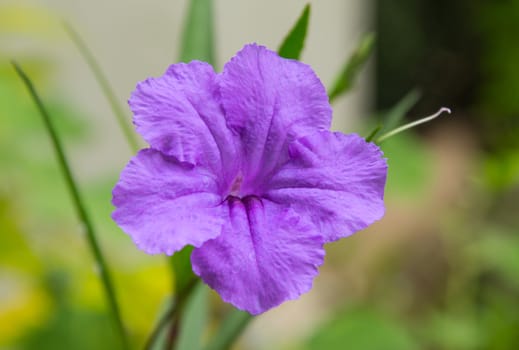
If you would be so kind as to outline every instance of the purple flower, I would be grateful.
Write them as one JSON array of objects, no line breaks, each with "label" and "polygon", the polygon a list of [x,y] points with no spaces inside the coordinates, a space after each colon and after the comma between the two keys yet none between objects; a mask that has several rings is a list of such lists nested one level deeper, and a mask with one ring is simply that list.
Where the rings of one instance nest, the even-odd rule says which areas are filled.
[{"label": "purple flower", "polygon": [[171,65],[163,76],[146,80],[138,84],[129,101],[137,130],[151,146],[140,151],[127,165],[113,191],[114,219],[142,250],[150,254],[163,253],[170,255],[188,245],[196,247],[191,256],[193,271],[226,301],[252,314],[258,314],[309,291],[324,257],[323,244],[349,235],[370,225],[384,215],[383,195],[387,166],[379,148],[358,136],[329,131],[332,113],[324,87],[310,67],[298,61],[285,59],[264,47],[253,44],[246,46],[226,64],[221,74],[216,74],[209,64],[197,61]]}]

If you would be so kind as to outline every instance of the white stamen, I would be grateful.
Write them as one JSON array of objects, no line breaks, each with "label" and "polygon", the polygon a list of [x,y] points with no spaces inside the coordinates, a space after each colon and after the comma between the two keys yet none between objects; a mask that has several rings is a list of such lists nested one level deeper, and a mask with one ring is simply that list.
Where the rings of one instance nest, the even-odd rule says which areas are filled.
[{"label": "white stamen", "polygon": [[446,107],[442,107],[434,114],[413,122],[404,125],[392,130],[381,136],[374,142],[378,144],[380,143],[386,139],[399,133],[408,129],[412,128],[416,126],[430,121],[438,117],[443,113],[445,112],[449,114],[451,114],[451,110],[450,109]]}]

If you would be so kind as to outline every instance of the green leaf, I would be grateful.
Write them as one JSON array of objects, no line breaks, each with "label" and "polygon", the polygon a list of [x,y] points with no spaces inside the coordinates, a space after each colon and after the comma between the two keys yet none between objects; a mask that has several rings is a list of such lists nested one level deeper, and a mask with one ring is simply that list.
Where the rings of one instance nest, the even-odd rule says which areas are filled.
[{"label": "green leaf", "polygon": [[382,124],[378,124],[368,135],[365,139],[367,142],[371,142],[380,131],[383,127],[383,125]]},{"label": "green leaf", "polygon": [[[196,290],[196,282],[199,280],[194,279],[181,290],[177,290],[173,297],[170,300],[167,307],[162,310],[161,315],[149,336],[143,349],[150,350],[162,349],[165,347],[169,349],[172,346],[176,346],[178,342],[178,336],[176,336],[179,323],[183,324],[184,320],[182,319],[185,315],[184,312],[187,304],[189,304],[192,299],[193,291]],[[191,313],[198,313],[198,311],[188,312]],[[200,303],[199,300],[194,303]],[[167,329],[169,325],[169,330]]]},{"label": "green leaf", "polygon": [[208,287],[200,282],[195,288],[185,306],[182,317],[182,323],[180,326],[180,332],[176,350],[194,350],[202,348],[202,336],[208,322],[208,312],[209,308],[208,301]]},{"label": "green leaf", "polygon": [[509,230],[498,227],[489,227],[482,229],[481,233],[484,234],[479,240],[469,246],[467,251],[469,258],[473,259],[468,261],[473,265],[478,266],[485,266],[487,270],[491,270],[498,274],[512,285],[519,287],[519,281],[517,277],[519,274],[519,238],[514,230]]},{"label": "green leaf", "polygon": [[211,0],[190,0],[189,8],[184,25],[181,46],[180,60],[184,62],[188,62],[195,59],[207,62],[214,66],[215,62],[213,28],[213,9]]},{"label": "green leaf", "polygon": [[176,300],[172,300],[171,298],[168,298],[167,304],[163,306],[160,311],[158,320],[145,344],[143,348],[145,350],[163,350],[165,347],[168,339],[167,328],[171,320],[172,312],[175,308]]},{"label": "green leaf", "polygon": [[194,248],[191,246],[187,246],[180,251],[175,253],[171,258],[172,270],[173,268],[175,283],[175,292],[177,295],[182,294],[187,291],[190,286],[192,282],[196,277],[192,271],[191,263],[190,258],[191,253]]},{"label": "green leaf", "polygon": [[102,70],[100,65],[93,54],[77,31],[67,22],[63,22],[64,28],[67,33],[77,48],[83,58],[90,68],[103,93],[108,101],[118,124],[124,135],[132,151],[136,153],[139,149],[139,143],[132,127],[130,118],[127,117],[125,110],[116,96],[114,91],[108,79]]},{"label": "green leaf", "polygon": [[[65,350],[118,349],[120,346],[116,335],[112,330],[110,326],[110,319],[105,315],[92,309],[82,308],[70,302],[70,294],[65,294],[64,298],[54,301],[56,306],[52,311],[52,315],[44,322],[34,324],[30,331],[25,332],[19,340],[13,345],[17,349],[40,349]],[[12,348],[6,343],[7,347],[1,348]],[[68,303],[65,301],[69,298]]]},{"label": "green leaf", "polygon": [[462,314],[454,314],[433,312],[426,324],[425,335],[433,344],[433,348],[444,349],[474,349],[483,348],[485,335],[476,317],[473,317],[470,313]]},{"label": "green leaf", "polygon": [[71,196],[80,222],[83,226],[86,234],[85,236],[99,271],[100,278],[114,322],[121,339],[121,348],[126,350],[130,348],[126,332],[121,315],[114,287],[108,265],[97,239],[97,234],[94,229],[93,224],[86,210],[84,202],[80,194],[76,180],[72,173],[61,139],[58,134],[55,127],[54,122],[50,116],[46,107],[40,98],[31,80],[18,64],[13,61],[12,64],[16,72],[26,87],[44,123],[48,135],[51,141],[68,189]]},{"label": "green leaf", "polygon": [[375,40],[375,35],[371,33],[363,37],[358,45],[344,66],[333,86],[329,91],[329,98],[331,102],[341,95],[347,92],[352,88],[355,77],[369,58],[374,46]]},{"label": "green leaf", "polygon": [[[213,11],[212,4],[212,0],[190,0],[188,11],[185,18],[180,56],[181,61],[188,62],[195,59],[204,61],[214,65]],[[183,250],[174,254],[171,259],[175,281],[175,289],[177,296],[181,293],[184,293],[195,278],[191,268],[190,255],[193,247],[185,247]]]},{"label": "green leaf", "polygon": [[[479,312],[479,316],[476,320],[479,330],[479,337],[482,341],[476,346],[471,347],[471,349],[483,349],[502,350],[515,349],[519,343],[519,334],[517,331],[519,328],[519,319],[517,310],[519,309],[517,294],[508,288],[504,288],[498,284],[492,288],[492,291],[486,295],[484,303],[477,304],[475,305]],[[453,349],[453,347],[442,347],[445,349]]]},{"label": "green leaf", "polygon": [[299,59],[303,49],[308,27],[310,13],[311,9],[310,4],[307,4],[304,9],[302,13],[295,24],[291,30],[285,38],[282,44],[278,50],[279,55],[286,58],[293,59]]},{"label": "green leaf", "polygon": [[509,149],[498,152],[489,153],[485,158],[483,164],[483,178],[487,186],[492,192],[499,193],[503,193],[519,184],[519,149]]},{"label": "green leaf", "polygon": [[375,137],[382,133],[386,133],[398,127],[400,123],[405,116],[409,111],[416,103],[419,99],[421,95],[417,89],[413,89],[407,94],[395,105],[388,111],[382,114],[381,119],[380,117],[381,122],[377,126],[370,134],[366,139],[369,142],[374,140],[375,143],[379,140]]},{"label": "green leaf", "polygon": [[214,337],[210,339],[209,344],[203,350],[228,350],[230,347],[239,336],[248,324],[253,318],[250,314],[233,308],[217,330]]},{"label": "green leaf", "polygon": [[382,116],[383,122],[383,128],[380,132],[384,132],[392,130],[399,126],[401,122],[405,116],[410,110],[418,101],[421,96],[421,94],[417,89],[413,89],[408,93],[395,105],[387,112]]},{"label": "green leaf", "polygon": [[402,350],[419,348],[415,341],[404,327],[380,312],[368,307],[360,308],[350,309],[342,315],[325,325],[310,338],[303,348],[305,350],[338,349],[360,349],[364,350],[393,349],[397,349]]},{"label": "green leaf", "polygon": [[390,138],[381,145],[384,155],[388,160],[390,170],[387,175],[386,192],[386,198],[397,198],[400,200],[406,199],[408,200],[417,198],[424,194],[431,179],[432,169],[433,165],[432,154],[416,135],[409,133],[403,133],[396,137]]}]

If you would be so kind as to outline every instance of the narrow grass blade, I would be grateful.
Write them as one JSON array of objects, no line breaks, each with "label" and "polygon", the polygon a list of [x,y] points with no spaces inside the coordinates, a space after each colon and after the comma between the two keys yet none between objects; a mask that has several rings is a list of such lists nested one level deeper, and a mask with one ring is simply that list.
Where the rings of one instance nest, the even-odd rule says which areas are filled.
[{"label": "narrow grass blade", "polygon": [[174,300],[171,300],[170,305],[163,311],[159,317],[158,321],[147,339],[143,349],[146,350],[163,350],[166,343],[167,335],[165,331],[166,327],[171,321],[173,313],[176,312],[176,308],[177,306]]},{"label": "narrow grass blade", "polygon": [[234,342],[253,318],[254,317],[246,312],[233,308],[229,313],[226,318],[217,330],[214,337],[210,339],[210,343],[203,350],[228,350]]},{"label": "narrow grass blade", "polygon": [[175,253],[170,259],[172,267],[174,273],[175,289],[175,294],[183,294],[185,290],[189,288],[193,280],[197,278],[193,272],[191,266],[190,255],[193,250],[193,246],[187,246],[180,251]]},{"label": "narrow grass blade", "polygon": [[365,139],[367,142],[371,142],[380,131],[382,128],[383,127],[382,124],[378,124],[380,125],[377,125]]},{"label": "narrow grass blade", "polygon": [[180,60],[184,62],[188,62],[195,59],[207,62],[214,66],[215,62],[213,28],[213,7],[212,0],[191,0],[189,4],[189,8],[184,24],[181,48]]},{"label": "narrow grass blade", "polygon": [[[213,5],[212,0],[190,0],[189,5],[188,12],[185,17],[181,47],[180,60],[186,62],[193,60],[201,60],[209,63],[215,66],[213,16]],[[158,326],[162,327],[169,323],[168,337],[166,341],[166,348],[173,348],[178,345],[179,338],[178,334],[183,322],[183,306],[193,292],[193,288],[199,279],[192,273],[190,258],[192,247],[186,247],[181,251],[176,253],[170,260],[175,281],[175,292],[172,297],[175,306],[169,314],[165,315],[167,318]],[[205,328],[205,324],[200,326]]]},{"label": "narrow grass blade", "polygon": [[103,255],[96,236],[91,220],[87,213],[78,189],[77,183],[73,176],[62,145],[50,117],[34,87],[30,79],[17,63],[13,61],[12,63],[17,73],[27,88],[43,120],[48,133],[52,141],[53,147],[65,178],[68,189],[71,195],[80,221],[86,232],[87,241],[94,258],[97,264],[102,284],[104,288],[110,310],[111,310],[117,329],[120,334],[123,349],[129,349],[129,345],[125,329],[123,324],[108,266]]},{"label": "narrow grass blade", "polygon": [[374,46],[375,40],[375,35],[372,32],[361,39],[361,41],[348,60],[341,71],[333,86],[329,91],[329,98],[331,102],[341,95],[347,92],[352,88],[354,80],[360,70],[364,65],[370,56]]},{"label": "narrow grass blade", "polygon": [[[185,17],[182,40],[181,45],[180,60],[186,62],[197,59],[215,65],[213,26],[213,7],[212,0],[191,0],[189,3],[188,12]],[[181,325],[182,312],[183,306],[193,291],[193,287],[198,280],[192,271],[190,259],[192,247],[185,247],[182,251],[178,252],[171,257],[170,261],[175,281],[174,293],[172,297],[172,309],[165,314],[150,337],[146,349],[151,349],[157,337],[168,324],[170,325],[168,335],[166,341],[166,348],[172,348],[176,346],[178,342],[178,330]]]},{"label": "narrow grass blade", "polygon": [[392,107],[389,111],[382,114],[381,122],[375,127],[366,139],[366,141],[371,142],[377,136],[381,133],[387,132],[396,128],[397,126],[405,116],[408,111],[414,106],[419,99],[421,94],[416,88],[404,96],[397,104]]},{"label": "narrow grass blade", "polygon": [[384,113],[383,118],[383,124],[384,126],[382,132],[388,131],[393,129],[397,127],[401,122],[405,116],[418,101],[421,95],[421,94],[417,89],[413,89],[408,93],[395,105],[386,113]]},{"label": "narrow grass blade", "polygon": [[285,38],[282,44],[278,50],[279,55],[286,58],[293,59],[299,59],[303,50],[309,22],[309,18],[311,10],[310,4],[307,4],[299,18],[291,30]]},{"label": "narrow grass blade", "polygon": [[[147,350],[154,350],[158,348],[165,348],[164,344],[171,343],[167,348],[171,348],[172,342],[174,343],[175,339],[171,339],[171,332],[176,330],[176,326],[178,326],[178,319],[184,305],[192,291],[197,285],[199,281],[198,279],[192,279],[188,285],[180,292],[175,293],[167,310],[162,315],[158,321],[145,344],[144,349]],[[171,329],[169,330],[169,334],[165,334],[167,325],[171,325]]]},{"label": "narrow grass blade", "polygon": [[208,322],[208,310],[209,306],[208,299],[208,287],[202,283],[198,283],[191,294],[186,304],[183,314],[183,322],[180,327],[178,343],[176,350],[194,350],[202,348],[202,337]]},{"label": "narrow grass blade", "polygon": [[117,120],[119,126],[123,132],[128,143],[132,151],[137,152],[139,148],[138,141],[130,123],[110,84],[94,56],[78,33],[71,25],[64,21],[63,23],[65,30],[78,49],[82,56],[89,66],[109,103],[112,110]]},{"label": "narrow grass blade", "polygon": [[[205,61],[215,66],[214,58],[213,15],[212,0],[191,0],[189,4],[188,12],[185,17],[181,47],[180,60],[186,62],[196,59]],[[176,253],[170,258],[175,281],[175,294],[182,293],[186,286],[190,284],[195,277],[191,268],[190,255],[193,247],[186,247],[181,251]]]}]

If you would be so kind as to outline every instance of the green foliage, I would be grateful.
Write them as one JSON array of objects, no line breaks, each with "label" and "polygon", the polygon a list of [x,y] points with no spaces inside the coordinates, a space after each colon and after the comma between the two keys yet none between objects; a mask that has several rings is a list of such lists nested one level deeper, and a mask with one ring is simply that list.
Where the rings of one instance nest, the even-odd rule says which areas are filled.
[{"label": "green foliage", "polygon": [[[48,143],[48,138],[41,133],[42,125],[37,112],[31,104],[27,102],[27,94],[23,85],[15,74],[11,66],[0,62],[0,121],[3,126],[0,130],[0,158],[3,167],[7,167],[11,169],[19,168],[20,161],[25,160],[33,164],[41,159],[42,154],[34,154],[34,146]],[[56,127],[59,133],[64,135],[65,141],[79,141],[84,139],[85,133],[88,129],[88,125],[84,121],[84,116],[63,101],[53,96],[47,96],[49,101],[47,106],[50,113],[54,116]],[[37,83],[44,86],[45,78],[53,68],[47,63],[36,61],[28,61],[26,68],[35,79]],[[17,147],[11,147],[16,143]]]},{"label": "green foliage", "polygon": [[489,227],[484,231],[485,235],[469,246],[468,252],[473,259],[471,263],[486,267],[487,269],[491,270],[519,290],[519,238],[516,232],[512,231],[508,232],[502,228]]},{"label": "green foliage", "polygon": [[49,322],[42,328],[33,330],[25,339],[21,340],[21,345],[18,349],[29,350],[37,349],[46,350],[62,350],[75,349],[80,350],[103,349],[117,349],[120,345],[115,333],[111,331],[110,321],[104,314],[82,309],[66,309],[62,310],[58,309]]},{"label": "green foliage", "polygon": [[442,314],[438,313],[432,315],[430,320],[427,324],[426,328],[427,336],[438,348],[447,349],[457,349],[461,350],[468,349],[475,349],[484,342],[484,334],[480,330],[477,321],[470,315],[464,313],[459,315],[453,314]]},{"label": "green foliage", "polygon": [[430,182],[431,178],[431,168],[432,158],[430,153],[420,140],[413,133],[402,133],[384,142],[381,146],[385,156],[388,160],[389,171],[388,172],[386,186],[386,196],[391,198],[417,198],[422,195]]},{"label": "green foliage", "polygon": [[283,42],[278,50],[279,55],[286,58],[293,59],[299,59],[303,50],[306,37],[310,14],[311,9],[310,4],[307,4],[304,9],[302,13],[297,21],[294,26],[285,38]]},{"label": "green foliage", "polygon": [[420,96],[419,92],[416,90],[412,90],[406,95],[394,106],[387,112],[383,113],[377,126],[371,132],[366,139],[369,142],[375,139],[382,133],[384,134],[400,126],[400,124],[404,118],[411,108],[415,105],[418,100]]},{"label": "green foliage", "polygon": [[45,287],[52,297],[53,311],[47,323],[34,329],[22,339],[20,349],[64,350],[71,349],[85,350],[98,349],[120,349],[120,340],[111,320],[106,313],[87,309],[69,303],[70,293],[70,276],[64,271],[57,270],[49,271],[45,279]]},{"label": "green foliage", "polygon": [[[187,246],[175,254],[170,259],[175,282],[175,297],[174,301],[177,305],[170,315],[173,323],[180,317],[180,334],[176,344],[180,349],[199,348],[199,336],[206,326],[208,317],[208,307],[200,299],[206,295],[202,288],[194,289],[198,292],[193,295],[193,287],[196,282],[197,278],[192,271],[190,257],[193,247]],[[190,0],[189,9],[185,19],[181,45],[180,60],[186,62],[193,60],[200,60],[215,65],[214,48],[213,7],[212,0]]]},{"label": "green foliage", "polygon": [[517,43],[517,23],[519,23],[519,1],[508,1],[504,3],[498,2],[483,2],[473,10],[473,25],[478,34],[478,43],[480,47],[479,68],[481,72],[481,82],[477,87],[476,93],[478,98],[473,108],[474,112],[480,121],[483,129],[482,138],[493,149],[499,151],[505,151],[519,148],[519,140],[517,136],[519,132],[519,99],[516,94],[519,89],[519,47]]},{"label": "green foliage", "polygon": [[[190,61],[195,59],[205,61],[211,64],[215,65],[214,58],[214,46],[213,9],[212,0],[191,0],[189,4],[189,9],[185,19],[181,47],[180,60],[186,62]],[[195,277],[191,269],[190,256],[193,247],[186,247],[180,252],[174,255],[171,260],[173,265],[176,283],[176,291],[180,292],[185,289],[192,279]]]},{"label": "green foliage", "polygon": [[346,348],[368,350],[391,349],[405,350],[418,348],[415,341],[403,325],[376,310],[361,307],[349,309],[342,313],[337,318],[326,324],[312,336],[303,348],[306,350],[341,350]]},{"label": "green foliage", "polygon": [[[0,174],[0,193],[3,187],[16,194],[16,202],[32,214],[31,218],[41,222],[51,217],[63,223],[65,229],[70,222],[73,214],[70,205],[70,197],[63,186],[63,180],[53,159],[49,162],[49,157],[53,157],[49,139],[43,131],[44,126],[39,115],[27,95],[27,91],[10,65],[0,64],[0,125],[0,161],[2,170]],[[68,147],[72,148],[85,138],[86,134],[89,130],[89,126],[84,122],[85,118],[78,110],[50,92],[46,92],[45,96],[48,100],[47,109],[52,115],[57,132],[63,136],[63,141]],[[49,63],[29,59],[25,68],[37,79],[34,81],[45,88],[47,75],[54,70]]]},{"label": "green foliage", "polygon": [[[21,273],[35,273],[40,271],[40,262],[37,256],[31,248],[30,244],[24,235],[23,229],[20,224],[21,219],[8,197],[0,191],[0,226],[2,229],[2,233],[0,237],[0,266],[5,269],[12,269]],[[7,284],[5,289],[9,290]]]},{"label": "green foliage", "polygon": [[502,350],[515,349],[519,343],[519,332],[516,331],[519,329],[519,304],[517,296],[517,290],[513,293],[494,290],[486,295],[482,309],[481,322],[480,331],[484,334],[485,340],[480,348],[496,350]]},{"label": "green foliage", "polygon": [[508,149],[493,154],[486,157],[483,164],[483,168],[484,180],[490,189],[495,192],[502,192],[510,189],[519,184],[519,150]]},{"label": "green foliage", "polygon": [[179,294],[183,293],[189,289],[193,282],[196,277],[192,271],[190,257],[193,250],[193,246],[186,246],[180,251],[175,253],[171,258],[171,262],[174,273],[175,283],[175,293]]},{"label": "green foliage", "polygon": [[105,259],[98,242],[96,233],[93,228],[93,224],[88,215],[83,201],[78,189],[78,185],[71,172],[71,168],[65,155],[63,145],[52,120],[45,106],[37,93],[31,80],[17,63],[13,61],[13,67],[26,86],[33,101],[44,122],[46,131],[52,142],[53,148],[58,159],[60,168],[65,178],[67,188],[72,197],[80,223],[85,228],[86,238],[100,273],[100,279],[105,291],[109,307],[120,336],[121,344],[122,349],[128,349],[129,345],[119,308],[108,266]]},{"label": "green foliage", "polygon": [[189,10],[185,19],[181,47],[180,60],[184,62],[188,62],[192,60],[200,60],[215,65],[214,45],[213,10],[212,0],[191,0],[189,3]]},{"label": "green foliage", "polygon": [[187,303],[183,317],[183,322],[180,327],[180,332],[176,350],[189,350],[202,349],[202,343],[203,337],[208,321],[209,308],[208,297],[208,287],[201,283],[199,283],[191,294]]},{"label": "green foliage", "polygon": [[383,121],[381,122],[383,126],[382,132],[387,132],[392,130],[400,126],[406,115],[411,109],[418,101],[421,94],[416,90],[412,90],[404,96],[400,101],[387,112],[383,114]]},{"label": "green foliage", "polygon": [[83,40],[80,36],[69,23],[64,22],[64,28],[74,43],[89,66],[91,70],[109,103],[119,125],[124,134],[129,145],[133,152],[137,152],[139,148],[137,138],[132,128],[129,120],[114,92],[108,80],[103,72],[94,55],[89,49]]},{"label": "green foliage", "polygon": [[354,81],[357,75],[369,58],[374,47],[375,39],[375,35],[372,33],[363,37],[355,50],[346,62],[331,88],[329,90],[329,96],[330,102],[332,102],[341,95],[347,93],[353,86]]},{"label": "green foliage", "polygon": [[496,2],[481,3],[474,12],[476,21],[475,25],[480,31],[480,36],[484,49],[482,53],[482,64],[487,84],[481,85],[481,101],[489,112],[493,114],[492,118],[511,117],[519,112],[519,100],[516,93],[519,86],[519,68],[517,64],[519,57],[519,48],[516,43],[517,24],[519,20],[519,1],[508,1],[506,5]]},{"label": "green foliage", "polygon": [[[478,112],[463,127],[470,128],[474,118],[485,118],[486,132],[500,149],[499,154],[473,147],[467,171],[450,180],[460,183],[456,197],[438,198],[426,191],[439,166],[428,145],[412,132],[398,135],[381,145],[389,162],[386,202],[388,207],[403,199],[409,200],[398,206],[401,216],[391,217],[378,227],[376,234],[361,233],[341,243],[351,254],[342,254],[335,267],[328,260],[328,276],[335,275],[331,296],[334,306],[343,299],[351,307],[339,313],[323,304],[323,312],[329,312],[330,320],[311,333],[306,343],[300,339],[297,349],[516,349],[519,345],[519,242],[517,232],[517,197],[519,174],[517,149],[506,147],[517,143],[517,99],[514,100],[517,55],[513,27],[517,21],[517,0],[505,5],[491,2],[477,6],[484,48],[482,56],[483,77],[491,82],[476,89],[481,99],[475,108]],[[0,266],[0,283],[4,292],[0,299],[0,347],[26,349],[114,349],[118,347],[117,334],[104,309],[101,292],[86,253],[71,233],[76,231],[72,208],[41,120],[11,67],[0,63]],[[119,257],[118,273],[130,275],[131,287],[121,290],[129,299],[125,320],[132,311],[142,321],[145,309],[151,315],[156,308],[146,306],[150,299],[163,300],[169,280],[166,271],[144,271],[138,280],[126,270],[138,269],[148,257],[168,267],[160,257],[153,258],[140,254],[128,255],[121,244],[132,245],[110,219],[110,193],[119,169],[111,169],[105,178],[82,184],[89,207],[111,250],[111,257]],[[183,306],[178,348],[217,350],[229,349],[254,317],[230,307],[227,315],[208,312],[207,286],[198,284]],[[86,125],[79,108],[67,104],[64,96],[54,94],[48,82],[54,67],[50,62],[35,59],[22,61],[44,93],[43,99],[68,152],[85,138]],[[182,60],[201,59],[214,63],[212,5],[208,0],[193,0],[185,23]],[[368,36],[354,53],[331,91],[331,101],[348,92],[373,46],[373,37]],[[281,47],[283,56],[297,58],[303,48],[311,10],[307,5]],[[192,248],[188,247],[171,258],[176,281],[176,293],[188,289],[194,279],[189,259]],[[383,132],[398,126],[419,96],[413,90],[383,117]],[[23,27],[23,12],[0,12],[0,30]],[[139,341],[148,333],[151,322],[139,328],[128,322],[133,339]],[[32,32],[38,32],[40,20],[30,15],[25,25]],[[170,329],[165,328],[153,349],[162,349]],[[399,72],[411,75],[415,73],[399,60]],[[423,33],[414,31],[400,41],[421,37]],[[86,300],[83,294],[89,288],[89,277],[95,287]],[[411,229],[400,223],[405,218],[414,222]],[[415,216],[425,209],[432,208],[430,216]],[[401,47],[389,46],[393,52],[402,52]],[[353,293],[342,293],[351,284]],[[362,279],[359,287],[354,279]]]},{"label": "green foliage", "polygon": [[228,313],[222,323],[219,327],[217,333],[210,340],[204,350],[225,350],[230,348],[230,347],[253,318],[251,315],[246,312],[232,308]]}]

